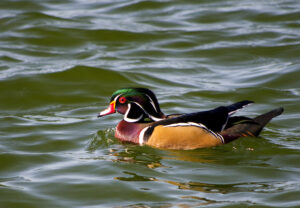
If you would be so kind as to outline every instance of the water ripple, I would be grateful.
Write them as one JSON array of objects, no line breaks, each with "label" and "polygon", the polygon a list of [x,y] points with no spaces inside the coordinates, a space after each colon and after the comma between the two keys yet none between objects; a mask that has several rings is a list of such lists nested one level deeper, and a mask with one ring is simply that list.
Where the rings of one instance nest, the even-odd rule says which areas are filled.
[{"label": "water ripple", "polygon": [[[0,180],[0,207],[158,207],[243,206],[294,207],[299,206],[299,115],[299,89],[300,5],[297,0],[255,1],[244,0],[184,1],[172,0],[97,1],[69,0],[65,1],[3,0],[0,4],[0,160],[1,167]],[[190,112],[208,109],[246,99],[253,100],[257,103],[245,109],[238,114],[252,117],[276,107],[283,106],[285,110],[284,114],[274,119],[263,131],[260,138],[244,138],[218,148],[189,151],[168,151],[118,142],[114,137],[114,128],[122,116],[118,115],[97,119],[97,114],[108,105],[111,93],[120,87],[141,86],[150,88],[156,93],[164,113]]]}]

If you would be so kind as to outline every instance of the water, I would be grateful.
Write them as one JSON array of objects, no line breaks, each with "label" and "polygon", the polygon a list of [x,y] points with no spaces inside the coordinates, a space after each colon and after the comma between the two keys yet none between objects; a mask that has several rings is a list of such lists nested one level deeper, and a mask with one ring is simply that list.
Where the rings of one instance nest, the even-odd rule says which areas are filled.
[{"label": "water", "polygon": [[[300,207],[300,136],[299,120],[300,68],[300,5],[298,0],[259,1],[255,0],[172,1],[168,0],[152,1],[94,1],[72,0],[65,1],[45,0],[1,0],[0,8],[0,207],[202,207]],[[129,86],[140,86],[152,89],[156,93],[164,113],[190,112],[209,109],[244,99],[254,100],[256,104],[244,109],[239,115],[254,116],[280,106],[285,108],[285,113],[272,121],[262,133],[260,138],[243,138],[221,147],[189,151],[168,151],[118,142],[114,137],[114,128],[122,116],[118,115],[97,119],[97,114],[107,106],[110,96],[116,89]]]}]

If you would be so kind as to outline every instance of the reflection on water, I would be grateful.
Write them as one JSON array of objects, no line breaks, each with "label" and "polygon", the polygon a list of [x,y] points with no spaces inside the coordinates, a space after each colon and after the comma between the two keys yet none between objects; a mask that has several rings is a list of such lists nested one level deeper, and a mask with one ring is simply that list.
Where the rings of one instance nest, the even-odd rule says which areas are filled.
[{"label": "reflection on water", "polygon": [[[122,176],[113,178],[117,180],[129,182],[151,182],[164,183],[169,184],[178,188],[176,189],[193,191],[192,195],[188,192],[180,198],[185,199],[195,199],[203,202],[195,204],[196,206],[230,202],[232,201],[231,197],[226,200],[226,197],[221,200],[216,200],[210,199],[211,195],[220,194],[224,196],[229,195],[234,195],[234,193],[255,193],[259,194],[274,193],[289,191],[299,185],[299,181],[295,184],[291,182],[276,182],[272,181],[260,182],[253,182],[229,184],[212,184],[197,182],[182,182],[166,180],[150,177],[142,176],[135,173],[129,172],[124,172],[122,173],[130,176],[128,177]],[[196,196],[195,192],[201,192],[200,196]],[[149,188],[141,188],[141,189],[149,191]],[[191,205],[185,205],[187,208]],[[200,197],[204,195],[208,197]],[[237,198],[237,201],[242,200]],[[194,205],[190,207],[195,207]]]},{"label": "reflection on water", "polygon": [[126,171],[122,173],[126,174],[131,176],[129,177],[116,177],[113,179],[124,181],[152,181],[156,180],[154,178],[150,178],[142,176],[140,176],[134,173],[131,173]]},{"label": "reflection on water", "polygon": [[210,149],[198,150],[191,151],[173,150],[156,150],[153,152],[153,147],[144,146],[140,146],[133,144],[127,144],[127,146],[124,150],[123,148],[119,149],[112,147],[113,144],[123,144],[111,135],[115,134],[114,133],[114,129],[108,129],[104,131],[100,131],[91,138],[88,145],[87,150],[92,153],[98,149],[106,147],[109,148],[109,155],[112,156],[112,162],[124,162],[128,163],[141,164],[147,166],[148,168],[152,168],[165,167],[161,162],[163,160],[176,160],[192,162],[205,163],[214,163],[217,161],[214,159],[214,151]]},{"label": "reflection on water", "polygon": [[177,151],[167,150],[168,154],[168,156],[165,156],[164,159],[169,159],[185,161],[191,162],[206,163],[213,163],[217,162],[214,156],[214,151],[211,149],[201,149],[203,150],[185,151]]}]

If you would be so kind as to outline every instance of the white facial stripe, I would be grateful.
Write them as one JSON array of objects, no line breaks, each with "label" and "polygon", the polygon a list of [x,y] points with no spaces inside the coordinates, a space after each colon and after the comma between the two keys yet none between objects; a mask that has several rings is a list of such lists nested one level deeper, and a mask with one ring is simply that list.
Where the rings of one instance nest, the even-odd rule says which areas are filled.
[{"label": "white facial stripe", "polygon": [[141,118],[142,120],[143,114],[139,117],[135,119],[128,118],[128,115],[131,108],[131,105],[132,104],[128,103],[128,108],[124,116],[124,120],[128,122],[132,122],[131,123],[139,121]]},{"label": "white facial stripe", "polygon": [[127,117],[129,112],[131,108],[131,104],[128,104],[128,107],[126,112],[125,113],[124,117]]},{"label": "white facial stripe", "polygon": [[144,135],[146,131],[149,127],[146,127],[142,129],[139,135],[139,143],[141,146],[144,142]]},{"label": "white facial stripe", "polygon": [[147,113],[144,109],[139,103],[135,102],[134,103],[140,107],[144,112],[146,115]]},{"label": "white facial stripe", "polygon": [[135,102],[135,104],[136,104],[143,110],[145,114],[147,114],[152,120],[157,121],[163,120],[163,119],[155,117],[149,114],[139,103]]},{"label": "white facial stripe", "polygon": [[124,120],[131,123],[137,122],[141,120],[143,116],[142,114],[141,116],[135,119],[127,118],[129,117],[124,117]]},{"label": "white facial stripe", "polygon": [[161,118],[157,118],[148,114],[148,115],[152,120],[157,121],[164,120]]},{"label": "white facial stripe", "polygon": [[[128,122],[136,122],[142,119],[143,118],[143,114],[139,117],[135,119],[128,118],[128,115],[131,108],[131,104],[129,102],[128,104],[128,108],[124,116],[124,120]],[[144,113],[150,117],[153,121],[158,121],[163,120],[163,119],[155,117],[149,114],[139,103],[135,102],[133,102],[137,105],[142,109]]]},{"label": "white facial stripe", "polygon": [[121,95],[121,94],[117,96],[114,98],[114,101],[117,102],[117,100]]},{"label": "white facial stripe", "polygon": [[156,112],[158,112],[158,111],[154,103],[152,98],[148,95],[146,93],[146,95],[149,99],[151,104]]}]

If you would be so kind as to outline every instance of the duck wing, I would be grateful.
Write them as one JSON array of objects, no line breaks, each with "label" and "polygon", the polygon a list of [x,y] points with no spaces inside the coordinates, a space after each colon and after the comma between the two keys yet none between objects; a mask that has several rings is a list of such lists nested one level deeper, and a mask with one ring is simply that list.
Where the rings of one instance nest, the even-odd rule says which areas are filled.
[{"label": "duck wing", "polygon": [[219,132],[224,128],[227,123],[229,116],[233,114],[233,113],[249,104],[253,103],[253,101],[244,100],[233,104],[228,106],[224,106],[218,107],[212,110],[205,111],[193,113],[184,114],[180,115],[172,116],[169,118],[153,123],[153,124],[150,129],[147,130],[147,133],[150,133],[156,126],[163,125],[163,126],[170,125],[179,125],[177,126],[184,125],[193,123],[200,124],[201,124],[205,126],[212,131]]}]

